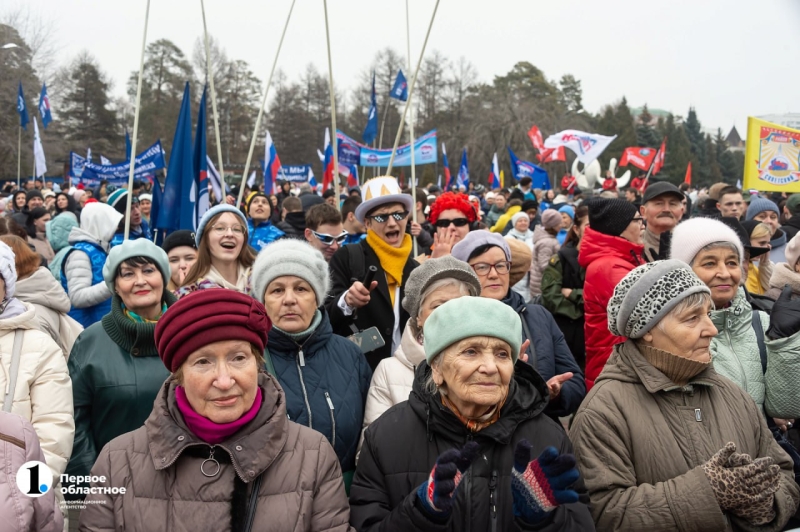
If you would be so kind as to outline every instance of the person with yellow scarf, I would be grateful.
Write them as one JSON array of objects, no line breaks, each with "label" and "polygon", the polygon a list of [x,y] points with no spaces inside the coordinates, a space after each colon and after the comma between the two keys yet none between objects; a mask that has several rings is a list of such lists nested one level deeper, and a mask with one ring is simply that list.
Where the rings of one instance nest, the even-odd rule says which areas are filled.
[{"label": "person with yellow scarf", "polygon": [[[384,341],[384,345],[365,354],[368,362],[374,371],[381,359],[387,358],[395,351],[409,316],[400,304],[404,295],[404,283],[408,276],[419,264],[412,258],[412,240],[405,230],[409,220],[409,213],[414,206],[412,196],[402,192],[396,179],[390,176],[382,176],[367,181],[361,189],[365,199],[356,209],[355,216],[367,229],[367,237],[359,243],[344,246],[332,256],[330,266],[333,286],[325,306],[328,312],[335,333],[345,336],[376,326]],[[377,273],[370,286],[365,287],[362,282],[370,266],[377,267]]]}]

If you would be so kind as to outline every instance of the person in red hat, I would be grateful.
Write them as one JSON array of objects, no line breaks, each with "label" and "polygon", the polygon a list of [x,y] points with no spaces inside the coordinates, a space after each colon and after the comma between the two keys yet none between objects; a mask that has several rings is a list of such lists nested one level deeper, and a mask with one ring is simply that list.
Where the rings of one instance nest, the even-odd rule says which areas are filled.
[{"label": "person in red hat", "polygon": [[453,246],[460,241],[472,230],[477,219],[477,209],[469,202],[469,197],[464,194],[447,192],[437,198],[430,208],[429,221],[436,229],[434,236],[434,242],[431,248],[431,257],[436,258],[449,255]]},{"label": "person in red hat", "polygon": [[172,375],[159,391],[151,415],[139,429],[116,438],[103,448],[91,472],[93,493],[89,495],[78,526],[83,530],[174,530],[177,523],[185,530],[349,531],[349,507],[336,454],[322,434],[288,420],[285,394],[275,378],[264,371],[263,355],[271,325],[263,304],[234,290],[218,289],[196,290],[170,307],[156,327],[155,340],[160,358]]}]

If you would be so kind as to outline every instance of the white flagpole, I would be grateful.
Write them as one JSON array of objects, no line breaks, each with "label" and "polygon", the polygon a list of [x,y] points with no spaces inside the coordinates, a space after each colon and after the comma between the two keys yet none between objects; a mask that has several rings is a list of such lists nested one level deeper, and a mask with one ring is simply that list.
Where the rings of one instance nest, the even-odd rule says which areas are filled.
[{"label": "white flagpole", "polygon": [[243,170],[241,184],[236,205],[237,209],[241,204],[243,198],[245,186],[257,138],[260,125],[266,104],[273,76],[284,39],[296,0],[292,1],[281,36],[270,73],[267,84],[265,88],[264,95],[256,122],[254,131],[245,166]]},{"label": "white flagpole", "polygon": [[18,165],[17,180],[17,184],[18,190],[21,186],[21,133],[23,127],[19,126],[18,131]]},{"label": "white flagpole", "polygon": [[[411,188],[414,207],[412,210],[412,219],[413,223],[417,223],[417,213],[416,204],[417,206],[416,191],[415,156],[414,115],[413,108],[409,120],[410,142],[411,170]],[[409,5],[408,0],[406,0],[406,12],[407,48],[408,68],[410,72],[411,66],[410,30],[410,24]],[[417,242],[417,238],[413,237],[413,256],[418,256]],[[409,94],[407,105],[411,107],[411,94]],[[421,64],[422,58],[419,59]]]},{"label": "white flagpole", "polygon": [[129,239],[130,227],[130,216],[132,205],[132,193],[134,178],[135,159],[140,110],[141,94],[143,75],[143,67],[145,52],[147,31],[149,15],[150,0],[147,0],[144,30],[143,34],[142,45],[135,106],[135,114],[134,118],[133,135],[131,141],[131,155],[129,171],[128,188],[126,211],[126,217],[124,235],[124,240]]},{"label": "white flagpole", "polygon": [[325,20],[327,48],[329,79],[329,87],[331,111],[332,129],[332,144],[334,169],[333,171],[334,177],[333,181],[336,201],[335,202],[336,207],[340,210],[339,193],[340,187],[338,167],[338,142],[336,120],[336,113],[335,96],[332,71],[332,65],[330,39],[327,4],[327,0],[323,0]]},{"label": "white flagpole", "polygon": [[401,119],[393,147],[388,167],[387,166],[386,175],[390,175],[403,129],[406,117],[410,107],[416,82],[432,27],[440,1],[436,0],[436,2],[423,45],[420,53],[419,60],[410,85],[408,93],[408,98]]},{"label": "white flagpole", "polygon": [[205,15],[204,0],[201,0],[201,7],[203,19],[205,47],[206,51],[207,75],[211,93],[212,109],[214,123],[217,151],[219,172],[220,176],[224,176],[223,160],[222,155],[222,150],[220,138],[219,124],[215,88],[213,74],[211,70],[210,48]]}]

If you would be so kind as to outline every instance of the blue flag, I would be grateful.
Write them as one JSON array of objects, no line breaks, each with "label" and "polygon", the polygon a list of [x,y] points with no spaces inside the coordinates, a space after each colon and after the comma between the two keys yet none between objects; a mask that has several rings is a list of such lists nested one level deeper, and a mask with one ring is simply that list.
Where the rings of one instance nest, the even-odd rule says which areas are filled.
[{"label": "blue flag", "polygon": [[131,157],[132,147],[131,140],[129,134],[129,133],[126,128],[125,135],[125,145],[126,161],[130,161]]},{"label": "blue flag", "polygon": [[408,97],[408,86],[407,81],[401,68],[398,73],[393,86],[390,93],[391,97],[401,101],[407,101]]},{"label": "blue flag", "polygon": [[195,197],[196,201],[195,226],[193,229],[196,229],[197,224],[208,209],[210,205],[208,194],[208,186],[207,141],[206,137],[207,125],[207,106],[206,101],[207,87],[204,87],[203,93],[200,101],[194,145],[193,158],[193,165],[195,180]]},{"label": "blue flag", "polygon": [[512,174],[517,181],[523,177],[531,177],[533,181],[532,186],[544,190],[548,190],[552,188],[547,171],[531,162],[520,160],[508,146],[509,156],[510,154]]},{"label": "blue flag", "polygon": [[373,143],[378,132],[378,115],[375,85],[375,74],[373,71],[371,99],[371,104],[369,110],[367,124],[363,133],[363,139],[366,144],[370,144]]},{"label": "blue flag", "polygon": [[[151,225],[155,230],[155,225],[157,222],[163,201],[163,191],[160,183],[158,179],[154,178],[151,192],[152,196],[150,219],[151,221]],[[162,236],[157,239],[159,240],[163,240],[163,236]],[[162,231],[160,235],[164,235]]]},{"label": "blue flag", "polygon": [[47,128],[48,124],[52,121],[51,109],[49,99],[47,93],[46,84],[43,84],[40,95],[39,106],[39,111],[42,121],[44,127]]},{"label": "blue flag", "polygon": [[19,85],[17,105],[17,110],[20,115],[20,127],[26,130],[28,121],[29,123],[29,118],[26,104],[22,86],[20,81]]},{"label": "blue flag", "polygon": [[160,207],[159,218],[154,225],[156,229],[171,231],[184,229],[189,230],[195,230],[195,218],[196,192],[192,148],[192,140],[190,108],[191,102],[189,83],[187,81],[185,88],[170,155],[163,197]]},{"label": "blue flag", "polygon": [[469,179],[468,161],[467,156],[467,151],[466,146],[462,152],[462,158],[461,163],[459,168],[457,184],[460,188],[460,186],[468,187]]}]

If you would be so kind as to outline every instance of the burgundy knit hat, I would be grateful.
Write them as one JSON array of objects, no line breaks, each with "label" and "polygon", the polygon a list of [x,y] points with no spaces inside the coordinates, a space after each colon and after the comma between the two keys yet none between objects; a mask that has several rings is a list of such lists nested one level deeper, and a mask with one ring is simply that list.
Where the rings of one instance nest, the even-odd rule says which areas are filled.
[{"label": "burgundy knit hat", "polygon": [[271,324],[263,305],[251,297],[233,290],[219,288],[199,290],[184,297],[170,307],[166,313],[159,319],[155,331],[155,341],[159,355],[168,370],[174,373],[193,352],[211,343],[227,340],[242,340],[254,345],[259,351],[263,351],[267,343],[267,337]]}]

